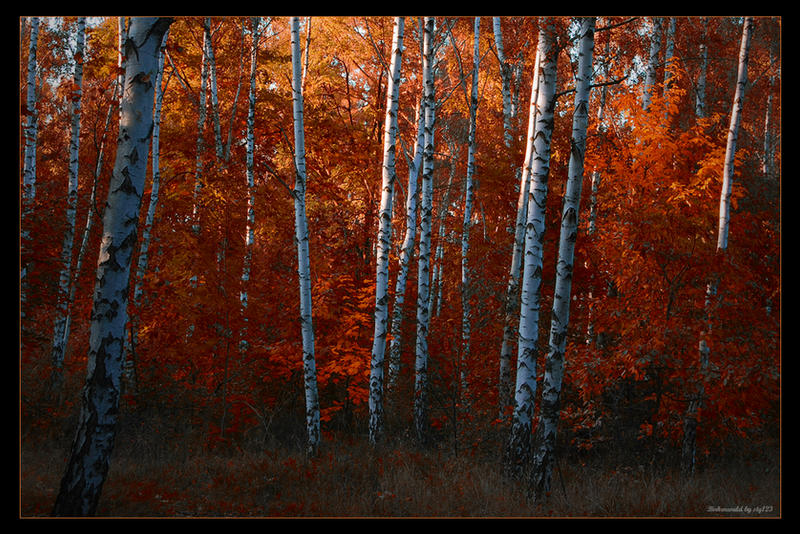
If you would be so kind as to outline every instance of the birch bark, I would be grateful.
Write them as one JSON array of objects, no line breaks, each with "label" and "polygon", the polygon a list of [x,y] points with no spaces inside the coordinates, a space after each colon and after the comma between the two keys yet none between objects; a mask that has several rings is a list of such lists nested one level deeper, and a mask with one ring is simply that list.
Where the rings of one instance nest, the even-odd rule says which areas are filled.
[{"label": "birch bark", "polygon": [[415,383],[413,409],[413,420],[417,440],[421,443],[427,442],[428,432],[427,380],[428,356],[428,345],[427,340],[430,317],[430,253],[431,235],[433,162],[434,150],[433,141],[434,137],[435,89],[433,75],[433,61],[432,46],[434,17],[425,17],[423,35],[423,81],[425,120],[425,130],[421,190],[418,275],[416,328],[417,334],[415,353]]},{"label": "birch bark", "polygon": [[300,290],[300,315],[303,350],[304,383],[306,406],[307,451],[310,456],[316,455],[320,441],[320,419],[315,360],[309,249],[309,233],[306,215],[305,199],[306,189],[306,168],[303,111],[302,74],[299,28],[299,17],[291,17],[290,22],[291,32],[294,134],[295,140],[295,184],[293,193],[295,210],[295,237],[298,259],[298,275]]},{"label": "birch bark", "polygon": [[260,17],[252,17],[251,22],[251,31],[252,41],[250,75],[250,85],[248,99],[247,134],[246,145],[246,179],[248,195],[247,214],[247,222],[245,234],[245,250],[242,277],[242,288],[240,294],[240,302],[243,309],[248,307],[248,286],[250,275],[254,237],[255,215],[254,211],[255,197],[254,172],[254,125],[255,117],[257,58],[257,54],[259,38],[258,28],[260,21]]},{"label": "birch bark", "polygon": [[65,332],[67,317],[69,313],[69,296],[72,271],[73,248],[75,235],[78,187],[82,85],[86,17],[79,17],[77,21],[75,60],[73,80],[73,89],[71,93],[71,127],[69,151],[69,161],[66,216],[66,227],[63,240],[56,313],[51,354],[53,369],[54,389],[60,390],[63,364],[66,346]]},{"label": "birch bark", "polygon": [[422,163],[422,156],[424,148],[425,120],[425,102],[422,98],[417,107],[417,133],[412,162],[409,167],[409,171],[406,204],[406,226],[403,243],[400,252],[398,273],[394,292],[395,298],[392,313],[389,364],[388,391],[395,390],[399,378],[401,365],[403,309],[408,272],[415,245],[416,235],[418,194],[417,185]]},{"label": "birch bark", "polygon": [[511,125],[512,107],[510,83],[511,83],[511,69],[506,60],[505,56],[502,29],[501,21],[500,17],[493,17],[493,29],[495,45],[500,66],[502,100],[503,108],[504,144],[509,147],[512,140]]},{"label": "birch bark", "polygon": [[695,113],[697,118],[702,118],[706,116],[706,79],[708,59],[708,52],[706,42],[708,25],[708,21],[707,17],[702,17],[701,20],[703,28],[701,42],[699,46],[700,64],[698,78],[696,84],[696,94]]},{"label": "birch bark", "polygon": [[538,443],[533,455],[532,477],[531,485],[537,497],[544,497],[550,489],[555,452],[556,435],[560,413],[560,398],[569,318],[575,242],[577,238],[579,209],[583,178],[588,119],[589,100],[592,77],[592,58],[593,54],[595,17],[587,17],[581,22],[572,131],[571,147],[566,188],[562,212],[555,289],[551,319],[548,354],[546,359],[542,392],[539,424],[537,429]]},{"label": "birch bark", "polygon": [[[474,27],[473,61],[472,80],[469,104],[468,152],[463,221],[461,243],[462,278],[461,283],[462,316],[461,363],[461,378],[462,388],[466,388],[466,365],[469,360],[470,351],[471,323],[471,310],[470,301],[471,295],[469,257],[469,243],[474,197],[474,185],[477,117],[478,99],[478,78],[480,62],[480,47],[479,43],[480,25],[480,17],[475,17]],[[462,390],[462,399],[465,392]]]},{"label": "birch bark", "polygon": [[38,63],[37,59],[38,39],[40,20],[38,16],[30,19],[30,39],[28,53],[26,89],[26,124],[24,132],[25,142],[25,147],[23,163],[23,198],[27,201],[33,200],[35,196],[36,168],[36,153],[38,122],[36,81],[37,77]]},{"label": "birch bark", "polygon": [[382,187],[377,248],[375,308],[374,315],[374,337],[372,350],[369,389],[369,439],[372,444],[379,442],[383,436],[384,426],[383,400],[384,378],[384,359],[388,326],[388,307],[389,257],[391,249],[392,205],[396,177],[395,164],[398,104],[404,28],[404,17],[396,17],[394,23],[392,46],[392,56],[388,80],[386,110],[384,129],[384,143],[382,173]]},{"label": "birch bark", "polygon": [[515,401],[510,437],[507,452],[506,466],[512,475],[519,476],[528,462],[530,455],[532,423],[536,388],[536,364],[538,339],[543,238],[544,234],[550,158],[550,148],[553,126],[555,98],[557,49],[555,45],[555,27],[551,18],[543,22],[538,45],[540,56],[539,89],[537,99],[537,115],[530,174],[531,182],[527,211],[519,328]]},{"label": "birch bark", "polygon": [[215,55],[212,37],[211,20],[209,16],[204,19],[204,33],[205,37],[204,50],[204,54],[206,54],[209,68],[209,80],[211,101],[212,121],[215,139],[215,143],[216,155],[218,159],[222,160],[224,156],[224,148],[222,140],[218,101],[217,78]]},{"label": "birch bark", "polygon": [[132,388],[136,389],[136,351],[138,344],[138,315],[141,304],[143,292],[143,280],[147,270],[149,246],[158,203],[160,186],[160,134],[161,112],[164,88],[162,87],[164,64],[164,55],[169,29],[164,34],[158,53],[155,83],[155,102],[154,107],[151,152],[152,163],[151,164],[152,180],[150,197],[144,225],[139,253],[137,260],[137,266],[133,296],[136,315],[131,322],[130,338],[126,338],[126,352],[127,356],[123,370],[125,382]]},{"label": "birch bark", "polygon": [[[747,77],[749,51],[754,22],[752,17],[746,17],[744,21],[738,61],[737,80],[727,137],[726,151],[723,168],[723,182],[719,205],[718,236],[716,255],[724,255],[728,246],[728,235],[730,215],[730,202],[732,190],[735,157]],[[710,348],[707,341],[710,331],[712,302],[715,298],[720,280],[716,273],[713,280],[707,285],[705,304],[705,329],[701,334],[699,344],[699,372],[696,378],[697,384],[695,393],[690,399],[684,419],[684,435],[682,447],[682,467],[684,474],[691,475],[694,471],[696,463],[696,449],[697,431],[705,393],[705,385],[709,363]]]},{"label": "birch bark", "polygon": [[515,337],[518,333],[519,307],[519,280],[523,254],[530,185],[530,180],[538,111],[537,105],[539,89],[540,53],[541,49],[537,47],[529,109],[526,150],[519,190],[515,228],[515,233],[511,264],[506,290],[504,332],[500,355],[499,374],[499,400],[500,420],[507,420],[506,409],[513,404],[513,395],[511,379],[511,363],[513,354]]},{"label": "birch bark", "polygon": [[656,82],[656,76],[661,44],[663,29],[663,19],[660,17],[652,17],[652,23],[653,27],[651,32],[649,54],[646,70],[646,76],[644,85],[643,100],[643,108],[646,112],[650,106],[654,89]]},{"label": "birch bark", "polygon": [[103,222],[103,237],[99,256],[91,322],[86,383],[81,394],[81,406],[77,428],[66,469],[52,513],[57,516],[82,516],[94,514],[108,472],[109,458],[113,448],[118,414],[123,351],[132,255],[136,244],[139,211],[144,185],[150,139],[153,123],[153,83],[157,62],[157,53],[163,35],[171,23],[170,18],[136,17],[132,22],[126,45],[125,75],[118,146]]}]

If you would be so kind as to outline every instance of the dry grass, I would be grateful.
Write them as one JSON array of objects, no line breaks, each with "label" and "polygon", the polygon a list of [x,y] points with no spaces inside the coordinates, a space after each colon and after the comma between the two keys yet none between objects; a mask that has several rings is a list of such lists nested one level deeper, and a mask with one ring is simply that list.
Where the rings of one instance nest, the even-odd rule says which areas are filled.
[{"label": "dry grass", "polygon": [[[705,469],[688,481],[665,469],[647,466],[611,467],[608,462],[585,465],[565,458],[554,475],[552,493],[544,503],[534,504],[526,500],[523,486],[500,475],[499,462],[481,455],[454,457],[452,453],[435,450],[420,452],[409,446],[396,446],[377,452],[361,441],[329,441],[316,459],[308,459],[287,447],[273,447],[261,452],[239,450],[220,455],[193,449],[188,443],[165,439],[119,445],[98,509],[98,516],[127,517],[614,517],[681,517],[780,516],[780,472],[777,461],[728,462]],[[20,511],[23,517],[47,516],[52,506],[63,469],[63,449],[23,444]]]}]

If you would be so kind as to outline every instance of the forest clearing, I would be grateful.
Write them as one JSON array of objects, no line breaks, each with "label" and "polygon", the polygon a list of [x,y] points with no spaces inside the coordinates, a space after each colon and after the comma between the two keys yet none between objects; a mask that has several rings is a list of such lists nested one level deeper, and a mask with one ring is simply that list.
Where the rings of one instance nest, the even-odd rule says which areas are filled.
[{"label": "forest clearing", "polygon": [[781,517],[782,463],[781,17],[509,17],[320,16],[316,17],[75,17],[19,17],[20,517],[324,517],[328,518]]}]

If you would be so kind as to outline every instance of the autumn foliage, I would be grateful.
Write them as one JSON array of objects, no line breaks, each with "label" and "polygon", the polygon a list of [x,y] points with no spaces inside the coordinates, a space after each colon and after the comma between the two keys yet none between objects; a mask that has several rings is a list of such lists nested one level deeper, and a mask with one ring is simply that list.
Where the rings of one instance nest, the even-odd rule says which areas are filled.
[{"label": "autumn foliage", "polygon": [[[680,447],[687,402],[700,379],[705,386],[697,440],[701,464],[732,451],[739,439],[774,445],[780,422],[781,366],[781,150],[764,151],[765,129],[780,133],[780,60],[769,53],[781,34],[780,19],[757,18],[735,170],[729,245],[724,255],[716,252],[718,207],[741,24],[739,18],[710,18],[704,34],[699,17],[677,18],[673,62],[659,64],[659,80],[648,112],[641,110],[642,61],[647,55],[647,18],[600,17],[595,46],[595,84],[592,94],[561,408],[560,447],[577,455],[629,450],[650,460],[671,461]],[[242,282],[248,193],[244,162],[251,37],[249,17],[212,18],[218,109],[207,99],[209,116],[196,143],[203,32],[202,18],[177,17],[167,38],[160,140],[160,186],[140,304],[129,306],[130,327],[136,327],[135,383],[125,385],[122,424],[212,451],[265,450],[275,460],[277,447],[300,448],[304,439],[301,343],[291,187],[294,180],[289,32],[286,18],[263,18],[257,60],[255,123],[255,238],[248,282]],[[489,17],[482,22],[474,209],[470,246],[472,330],[469,359],[461,361],[461,252],[468,111],[460,73],[471,61],[472,18],[438,19],[440,39],[450,32],[438,55],[432,252],[437,250],[429,341],[430,414],[436,448],[499,456],[506,429],[498,414],[498,361],[519,183],[538,23],[536,17],[502,17],[505,54],[518,73],[511,84],[518,111],[512,122],[512,143],[504,145],[500,71]],[[314,329],[323,441],[366,437],[387,68],[392,34],[391,17],[316,17],[303,21],[305,127]],[[65,218],[74,17],[43,18],[39,38],[38,134],[35,200],[21,207],[20,265],[24,268],[20,322],[20,404],[22,441],[69,434],[86,370],[89,324],[104,205],[116,142],[116,124],[102,132],[117,73],[117,18],[90,19],[84,62],[76,242],[80,242],[87,217],[96,219],[81,271],[74,273],[75,292],[63,390],[56,396],[50,388],[50,348]],[[559,19],[560,52],[544,257],[540,343],[546,344],[553,293],[561,204],[570,152],[572,102],[571,19]],[[421,95],[420,25],[409,16],[401,72],[396,193],[389,286],[393,291],[404,224],[408,168],[416,134],[415,109]],[[417,268],[410,268],[405,302],[403,364],[399,387],[386,398],[389,439],[405,439],[411,429]],[[709,47],[705,117],[696,117],[697,48],[703,38]],[[20,132],[25,126],[28,25],[20,20]],[[153,502],[181,498],[155,485],[115,490]],[[698,346],[703,331],[711,350],[707,376],[700,375]],[[216,153],[215,115],[230,155]],[[101,165],[95,205],[88,205],[97,164]],[[226,484],[223,473],[209,473],[204,485]],[[716,297],[706,306],[707,285],[719,279]],[[325,456],[306,466],[312,479]],[[303,510],[275,510],[275,515],[303,515]],[[203,186],[194,194],[197,161]],[[284,466],[301,485],[303,472]],[[149,173],[142,205],[151,194]],[[401,499],[387,486],[385,499]],[[764,125],[769,104],[772,124]]]}]

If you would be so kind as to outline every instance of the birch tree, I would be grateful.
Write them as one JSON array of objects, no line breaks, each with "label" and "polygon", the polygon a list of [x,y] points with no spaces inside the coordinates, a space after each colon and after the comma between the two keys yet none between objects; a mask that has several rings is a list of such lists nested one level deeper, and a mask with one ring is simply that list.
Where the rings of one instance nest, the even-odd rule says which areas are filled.
[{"label": "birch tree", "polygon": [[474,25],[473,63],[472,80],[469,103],[468,151],[463,221],[461,241],[461,283],[462,315],[461,365],[462,387],[466,385],[466,363],[469,359],[470,350],[471,316],[470,297],[471,297],[469,257],[469,243],[474,197],[474,185],[478,94],[478,78],[480,62],[480,45],[479,41],[480,27],[480,17],[475,17]]},{"label": "birch tree", "polygon": [[502,104],[503,106],[504,143],[507,147],[510,146],[512,139],[511,127],[512,105],[510,83],[511,85],[511,67],[507,62],[505,56],[501,20],[501,17],[493,17],[493,31],[496,50],[500,67]]},{"label": "birch tree", "polygon": [[643,108],[646,112],[650,106],[656,82],[656,76],[660,52],[663,29],[663,19],[660,17],[652,17],[652,28],[650,36],[650,43],[649,54],[646,69],[643,97]]},{"label": "birch tree", "polygon": [[[723,171],[723,181],[719,204],[718,233],[716,253],[719,257],[727,252],[730,215],[730,204],[733,184],[735,156],[747,79],[748,57],[754,22],[752,17],[745,17],[743,24],[742,35],[738,60],[737,80],[728,131]],[[706,288],[704,328],[699,343],[699,374],[696,379],[698,383],[695,394],[691,396],[684,419],[684,435],[682,447],[682,469],[685,474],[693,474],[696,462],[696,446],[697,428],[705,390],[704,383],[707,378],[709,364],[710,348],[707,341],[711,326],[710,314],[713,302],[716,298],[718,287],[720,281],[718,273]]]},{"label": "birch tree", "polygon": [[706,80],[708,60],[708,51],[706,42],[708,26],[708,17],[701,17],[702,30],[701,41],[699,45],[700,66],[697,80],[695,84],[696,95],[695,102],[695,113],[697,118],[702,118],[706,116]]},{"label": "birch tree", "polygon": [[69,310],[69,295],[72,273],[73,245],[74,245],[78,194],[78,185],[82,84],[86,17],[79,17],[77,21],[75,59],[72,91],[70,95],[71,101],[71,118],[66,217],[66,227],[63,239],[55,321],[51,354],[53,369],[53,387],[60,391],[63,364],[66,346],[65,327]]},{"label": "birch tree", "polygon": [[255,216],[254,210],[255,200],[254,165],[254,138],[256,89],[257,56],[259,37],[260,37],[258,28],[260,21],[260,17],[251,17],[251,33],[252,43],[251,48],[250,81],[248,100],[247,132],[246,145],[246,179],[248,195],[247,206],[247,221],[245,233],[245,248],[242,277],[242,288],[240,294],[240,302],[243,309],[248,307],[248,290],[247,286],[249,282],[254,238]]},{"label": "birch tree", "polygon": [[592,62],[594,39],[595,17],[586,17],[581,21],[577,72],[575,80],[575,93],[571,145],[567,182],[562,210],[555,288],[551,320],[548,351],[542,388],[540,415],[537,432],[537,442],[533,457],[531,485],[536,496],[541,497],[550,491],[557,430],[560,412],[560,397],[564,366],[564,360],[569,319],[574,252],[578,229],[578,218],[583,178],[588,120],[589,99],[592,77]]},{"label": "birch tree", "polygon": [[24,131],[25,145],[23,164],[23,200],[29,201],[35,198],[36,166],[36,147],[38,131],[37,92],[37,77],[38,63],[37,59],[38,39],[40,21],[39,17],[31,17],[30,22],[30,35],[28,53],[26,88],[26,99],[25,110],[26,123]]},{"label": "birch tree", "polygon": [[415,380],[413,414],[414,427],[418,441],[423,443],[427,440],[428,430],[427,383],[428,353],[428,345],[427,340],[430,317],[430,254],[431,237],[433,164],[434,150],[433,142],[434,136],[435,90],[433,75],[433,17],[425,17],[423,33],[423,86],[425,118],[425,132],[422,168],[419,245],[417,303],[416,326],[417,334],[415,350]]},{"label": "birch tree", "polygon": [[[151,150],[152,161],[151,166],[152,180],[150,197],[143,227],[141,243],[137,260],[137,268],[133,295],[134,303],[134,310],[138,313],[142,301],[143,291],[143,283],[148,263],[148,253],[155,216],[158,205],[161,175],[160,170],[160,136],[161,112],[164,90],[162,86],[164,67],[164,60],[165,48],[169,30],[164,33],[161,45],[158,52],[157,67],[155,82],[155,98]],[[134,388],[136,387],[136,351],[138,343],[138,317],[134,317],[131,323],[131,330],[126,349],[127,356],[124,369],[124,376],[125,382]]]},{"label": "birch tree", "polygon": [[307,449],[308,454],[313,456],[317,453],[320,441],[320,420],[314,347],[314,334],[312,318],[312,304],[309,247],[309,233],[305,208],[306,176],[305,149],[303,112],[302,75],[299,28],[299,17],[290,17],[291,36],[293,115],[294,119],[295,183],[293,192],[295,212],[295,237],[298,260],[298,275],[300,290],[300,317],[302,338],[305,399],[306,405]]},{"label": "birch tree", "polygon": [[374,336],[371,360],[369,390],[369,441],[375,445],[382,438],[384,423],[383,419],[384,359],[388,329],[388,308],[389,256],[391,249],[392,203],[394,195],[394,185],[396,178],[395,163],[397,124],[397,117],[404,28],[404,17],[395,17],[392,44],[392,56],[387,83],[387,97],[384,130],[384,143],[382,173],[382,188],[377,249],[375,310],[374,315]]},{"label": "birch tree", "polygon": [[499,386],[500,419],[505,420],[507,407],[512,405],[513,397],[511,365],[515,336],[518,332],[519,308],[519,281],[525,242],[525,231],[529,197],[531,171],[533,160],[538,108],[539,78],[541,49],[537,47],[529,108],[526,149],[520,181],[511,264],[505,296],[505,305],[504,334],[500,353],[499,374]]},{"label": "birch tree", "polygon": [[137,239],[137,228],[153,123],[154,87],[158,52],[162,37],[173,20],[168,18],[136,17],[132,21],[126,45],[125,74],[118,145],[103,221],[103,236],[99,253],[91,319],[86,383],[81,394],[81,408],[67,466],[52,513],[57,516],[85,516],[94,514],[108,472],[110,455],[113,448],[119,408],[120,387],[131,262]]},{"label": "birch tree", "polygon": [[542,256],[550,159],[550,149],[554,118],[557,50],[556,46],[554,21],[548,17],[540,31],[538,47],[540,52],[539,89],[537,99],[536,127],[529,171],[531,181],[527,211],[519,325],[514,411],[505,465],[512,475],[520,476],[530,457],[531,435],[536,386],[536,367],[542,275]]}]

